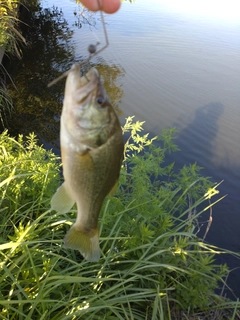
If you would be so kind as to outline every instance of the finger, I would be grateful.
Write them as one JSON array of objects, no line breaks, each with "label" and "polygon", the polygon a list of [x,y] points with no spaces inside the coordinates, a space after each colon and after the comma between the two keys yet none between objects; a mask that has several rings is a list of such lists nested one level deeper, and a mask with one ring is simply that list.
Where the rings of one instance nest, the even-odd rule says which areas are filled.
[{"label": "finger", "polygon": [[[120,8],[121,2],[120,0],[98,0],[100,1],[96,0],[81,0],[81,3],[85,6],[90,10],[95,12],[99,10],[102,10],[107,13],[113,13],[117,11]],[[100,2],[100,7],[99,9],[99,4]]]},{"label": "finger", "polygon": [[106,12],[107,13],[114,13],[118,10],[119,10],[121,3],[121,1],[119,0],[99,0],[102,1],[102,10]]}]

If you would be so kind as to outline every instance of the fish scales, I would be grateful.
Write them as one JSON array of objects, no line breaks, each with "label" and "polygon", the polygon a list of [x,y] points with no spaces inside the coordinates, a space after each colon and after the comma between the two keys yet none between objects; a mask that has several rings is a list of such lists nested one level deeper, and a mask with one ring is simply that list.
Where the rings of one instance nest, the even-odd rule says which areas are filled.
[{"label": "fish scales", "polygon": [[76,201],[77,205],[77,217],[75,222],[65,237],[65,246],[74,249],[78,249],[85,258],[89,261],[98,261],[100,257],[99,239],[98,232],[98,218],[104,199],[118,181],[124,146],[121,127],[117,116],[102,85],[98,71],[94,68],[90,69],[86,76],[80,78],[80,67],[73,65],[72,69],[67,78],[65,89],[64,103],[61,118],[61,131],[60,136],[63,167],[64,182],[54,195],[51,201],[51,208],[62,213],[68,212]]}]

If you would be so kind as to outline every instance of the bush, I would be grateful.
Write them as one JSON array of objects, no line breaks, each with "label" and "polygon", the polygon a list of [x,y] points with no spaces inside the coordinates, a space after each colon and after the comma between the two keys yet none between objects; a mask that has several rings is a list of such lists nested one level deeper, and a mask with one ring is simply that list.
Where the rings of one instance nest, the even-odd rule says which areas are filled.
[{"label": "bush", "polygon": [[99,263],[90,263],[83,259],[78,252],[63,248],[62,241],[66,231],[76,218],[76,207],[67,215],[61,215],[49,210],[50,199],[60,182],[58,158],[51,152],[37,145],[36,138],[32,133],[24,143],[22,135],[16,140],[8,136],[6,132],[1,135],[0,145],[2,217],[1,226],[1,240],[0,302],[2,319],[157,319],[174,319],[181,312],[188,314],[213,308],[235,307],[233,302],[228,302],[214,293],[215,288],[224,283],[223,279],[227,274],[227,266],[214,264],[214,257],[220,250],[201,241],[196,235],[196,220],[203,210],[197,212],[197,208],[217,193],[216,189],[207,178],[202,177],[199,173],[200,168],[196,165],[182,168],[178,173],[174,172],[174,164],[164,165],[164,160],[167,152],[177,150],[172,141],[175,133],[174,129],[163,131],[157,146],[153,146],[152,141],[147,135],[139,136],[143,123],[134,121],[131,116],[123,130],[128,136],[118,192],[112,197],[108,196],[103,205],[99,221],[100,238],[102,254]]}]

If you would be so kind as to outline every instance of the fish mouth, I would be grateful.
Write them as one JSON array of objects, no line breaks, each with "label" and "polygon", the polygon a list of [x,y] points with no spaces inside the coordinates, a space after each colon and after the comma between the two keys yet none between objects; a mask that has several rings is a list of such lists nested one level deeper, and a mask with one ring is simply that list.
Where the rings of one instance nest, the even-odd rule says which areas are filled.
[{"label": "fish mouth", "polygon": [[73,65],[72,70],[73,68],[72,73],[69,85],[71,91],[77,103],[84,109],[87,104],[93,103],[93,102],[97,97],[99,93],[100,90],[101,92],[100,85],[100,76],[96,68],[91,68],[84,76],[80,76],[80,67],[77,65]]},{"label": "fish mouth", "polygon": [[84,76],[80,77],[80,81],[83,82],[82,85],[86,85],[90,82],[98,83],[100,80],[100,76],[96,68],[92,67]]},{"label": "fish mouth", "polygon": [[72,87],[75,89],[79,89],[86,86],[87,85],[92,84],[97,85],[100,79],[100,76],[96,68],[92,67],[85,75],[81,76],[80,75],[81,65],[77,64],[73,64],[72,68],[71,66],[72,78],[72,84],[76,84]]}]

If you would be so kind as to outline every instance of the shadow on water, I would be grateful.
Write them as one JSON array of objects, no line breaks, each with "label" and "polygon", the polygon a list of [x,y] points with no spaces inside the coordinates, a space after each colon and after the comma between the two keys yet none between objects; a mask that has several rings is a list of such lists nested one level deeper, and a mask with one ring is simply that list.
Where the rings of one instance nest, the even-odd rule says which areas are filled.
[{"label": "shadow on water", "polygon": [[[224,180],[218,189],[220,192],[220,197],[226,195],[228,196],[218,203],[213,208],[213,221],[209,232],[206,238],[206,242],[228,250],[239,252],[240,248],[240,241],[239,224],[240,202],[239,194],[240,186],[240,168],[229,167],[228,163],[215,166],[212,160],[214,152],[214,147],[215,139],[218,133],[218,121],[224,110],[224,106],[218,102],[214,102],[198,108],[195,114],[193,121],[185,128],[179,131],[175,142],[180,149],[179,153],[169,154],[168,161],[174,161],[176,170],[181,168],[185,165],[189,165],[197,162],[198,165],[203,168],[201,172],[203,176],[210,176],[212,181],[217,183]],[[233,270],[228,277],[227,283],[234,292],[237,297],[240,297],[240,289],[239,285],[240,281],[240,260],[230,255],[216,256],[216,261],[220,263],[227,263],[230,270]],[[209,211],[199,218],[199,224],[204,223],[203,228],[199,234],[200,238],[204,234],[207,221],[209,217]],[[231,298],[237,298],[226,288],[224,292]],[[181,124],[175,123],[174,127],[179,128]]]},{"label": "shadow on water", "polygon": [[[183,154],[182,154],[181,158],[183,157],[185,158],[180,162],[186,164],[196,162],[201,165],[200,161],[204,163],[211,163],[212,154],[214,147],[214,140],[217,135],[218,129],[218,121],[220,117],[224,110],[224,106],[220,103],[214,102],[198,108],[196,112],[195,116],[193,120],[185,129],[181,130],[177,136],[176,142]],[[176,123],[174,126],[177,128],[180,126]]]},{"label": "shadow on water", "polygon": [[[64,15],[62,11],[56,7],[51,8],[42,8],[39,4],[36,11],[28,15],[26,23],[30,26],[25,31],[24,35],[28,44],[23,50],[22,60],[5,57],[5,66],[13,81],[8,83],[8,89],[12,98],[14,107],[14,111],[11,118],[8,122],[8,127],[9,133],[13,136],[20,134],[27,135],[31,132],[35,132],[41,144],[48,149],[52,148],[55,153],[59,154],[59,138],[60,118],[63,99],[65,80],[59,82],[48,89],[47,84],[67,70],[70,69],[72,64],[76,61],[74,47],[72,43],[72,38],[74,31],[74,27],[70,28],[68,22],[64,19]],[[114,106],[120,100],[123,94],[121,87],[116,85],[117,79],[124,75],[124,70],[114,65],[109,66],[97,56],[95,63],[103,79],[105,88],[113,102]]]}]

